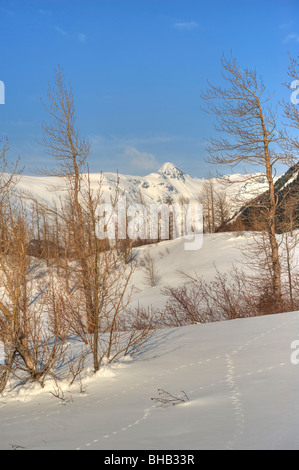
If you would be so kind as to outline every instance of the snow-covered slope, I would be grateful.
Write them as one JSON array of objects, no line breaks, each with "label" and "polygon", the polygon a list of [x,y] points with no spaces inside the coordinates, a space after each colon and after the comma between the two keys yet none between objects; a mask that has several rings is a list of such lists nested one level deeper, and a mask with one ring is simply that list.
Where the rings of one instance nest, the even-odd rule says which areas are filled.
[{"label": "snow-covered slope", "polygon": [[[76,386],[65,391],[65,401],[61,402],[46,390],[37,389],[11,399],[4,397],[0,403],[0,449],[9,449],[19,446],[26,449],[60,449],[105,450],[109,457],[112,450],[203,449],[299,449],[299,405],[298,401],[299,367],[290,363],[291,343],[299,333],[299,312],[278,315],[191,326],[160,331],[153,335],[140,352],[133,360],[116,364],[83,381],[84,394],[80,394]],[[150,399],[158,397],[158,387],[176,396],[185,392],[189,400],[175,406],[161,407],[159,403]]]},{"label": "snow-covered slope", "polygon": [[[207,282],[213,280],[216,274],[215,264],[220,272],[227,272],[233,265],[237,266],[245,260],[242,256],[241,247],[243,251],[251,239],[251,233],[244,233],[243,235],[232,233],[218,233],[216,234],[205,234],[203,237],[203,245],[201,249],[189,251],[184,249],[184,245],[185,241],[184,237],[173,240],[164,241],[150,246],[146,245],[135,250],[136,254],[137,267],[132,277],[132,283],[135,287],[134,294],[132,300],[132,305],[150,306],[161,308],[165,307],[166,297],[161,294],[161,289],[166,286],[178,286],[189,280],[185,276],[195,277],[197,276],[203,276]],[[157,275],[157,285],[154,287],[150,287],[142,261],[147,252],[149,252]]]}]

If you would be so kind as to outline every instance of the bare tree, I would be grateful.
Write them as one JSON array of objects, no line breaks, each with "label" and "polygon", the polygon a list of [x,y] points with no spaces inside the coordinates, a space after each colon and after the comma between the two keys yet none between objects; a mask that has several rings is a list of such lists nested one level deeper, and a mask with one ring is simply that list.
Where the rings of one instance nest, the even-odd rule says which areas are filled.
[{"label": "bare tree", "polygon": [[90,145],[80,135],[75,126],[75,112],[73,95],[71,88],[68,89],[65,84],[62,70],[60,67],[55,72],[55,80],[53,88],[49,83],[47,103],[43,103],[48,116],[48,121],[43,125],[44,135],[43,143],[49,155],[53,156],[59,165],[58,171],[53,171],[62,178],[66,188],[68,196],[69,211],[68,216],[73,231],[72,236],[76,245],[76,253],[79,259],[82,275],[82,279],[86,300],[86,306],[91,325],[93,310],[91,291],[87,281],[89,272],[85,250],[87,243],[86,234],[84,227],[83,211],[80,199],[80,194],[82,187],[82,172],[87,169],[86,163],[90,150]]},{"label": "bare tree", "polygon": [[[7,140],[0,150],[0,256],[2,261],[7,253],[8,245],[6,244],[10,243],[10,237],[13,232],[13,228],[10,226],[11,208],[13,204],[13,190],[20,178],[21,172],[19,168],[19,160],[11,166],[8,163],[6,156],[8,149],[8,142]],[[15,347],[7,347],[7,345],[11,343],[10,331],[10,321],[13,316],[13,312],[9,310],[3,302],[0,302],[0,340],[5,347],[5,363],[0,366],[0,394],[6,386],[8,380],[15,361],[16,351]],[[6,288],[2,285],[1,288],[1,293],[3,294]]]},{"label": "bare tree", "polygon": [[215,196],[216,204],[216,223],[217,229],[220,229],[225,226],[230,217],[230,204],[227,197],[226,191],[223,189],[216,192],[216,198]]},{"label": "bare tree", "polygon": [[[65,84],[61,68],[56,71],[54,86],[49,86],[48,102],[44,105],[49,119],[44,125],[44,144],[49,154],[55,158],[58,164],[57,174],[61,177],[65,191],[59,211],[52,210],[52,216],[58,214],[60,231],[66,234],[67,258],[71,252],[71,259],[64,260],[62,272],[68,272],[68,282],[63,284],[70,289],[60,293],[60,302],[52,307],[52,312],[58,311],[63,323],[71,325],[71,330],[89,347],[93,357],[94,371],[99,370],[104,356],[111,360],[120,352],[117,346],[119,339],[119,318],[130,302],[130,281],[134,267],[134,262],[124,258],[118,248],[118,242],[109,244],[107,239],[101,241],[98,237],[98,227],[104,216],[98,210],[103,201],[101,178],[97,185],[92,184],[88,168],[89,145],[80,135],[75,126],[75,111],[72,91]],[[111,200],[112,207],[116,206],[118,198],[117,188]]]},{"label": "bare tree", "polygon": [[271,97],[265,96],[265,86],[262,79],[258,78],[256,70],[242,69],[234,58],[228,59],[223,57],[221,62],[223,69],[223,79],[227,85],[226,89],[209,84],[208,90],[202,94],[202,99],[207,103],[205,111],[216,116],[216,131],[226,134],[226,138],[211,138],[208,149],[211,163],[221,165],[229,165],[233,167],[242,164],[249,164],[262,170],[267,180],[268,186],[268,194],[265,206],[266,232],[269,238],[271,250],[271,261],[273,273],[273,294],[278,312],[281,308],[282,295],[281,288],[281,269],[278,250],[278,243],[276,237],[276,217],[277,199],[274,187],[275,164],[285,162],[287,158],[276,150],[281,143],[281,137],[278,132],[277,127],[276,116],[269,104]]},{"label": "bare tree", "polygon": [[205,181],[201,190],[197,197],[198,202],[203,205],[203,220],[204,226],[203,228],[205,233],[215,233],[216,230],[221,227],[228,221],[229,217],[229,204],[227,198],[225,189],[217,190],[215,187],[214,181],[211,177],[209,180]]},{"label": "bare tree", "polygon": [[[291,82],[284,85],[289,89],[294,90],[295,97],[291,92],[288,100],[284,100],[280,103],[283,109],[283,116],[285,120],[286,129],[281,134],[284,149],[290,159],[298,161],[299,145],[299,139],[297,135],[291,134],[291,131],[298,131],[299,127],[299,110],[297,96],[297,92],[299,84],[299,63],[298,58],[294,59],[289,53],[289,58],[288,77]],[[285,197],[282,203],[282,229],[285,239],[286,263],[289,285],[289,291],[291,308],[295,309],[294,300],[294,291],[293,293],[294,284],[293,280],[295,280],[295,286],[299,285],[294,272],[294,267],[295,259],[294,254],[298,238],[298,234],[293,232],[298,226],[298,195],[296,189],[292,191],[287,189]],[[296,166],[298,169],[298,162]]]},{"label": "bare tree", "polygon": [[208,233],[215,233],[215,228],[216,224],[215,219],[215,194],[213,182],[210,178],[208,181],[204,183],[203,190],[202,189],[203,194],[200,198],[206,210],[205,209],[206,222]]}]

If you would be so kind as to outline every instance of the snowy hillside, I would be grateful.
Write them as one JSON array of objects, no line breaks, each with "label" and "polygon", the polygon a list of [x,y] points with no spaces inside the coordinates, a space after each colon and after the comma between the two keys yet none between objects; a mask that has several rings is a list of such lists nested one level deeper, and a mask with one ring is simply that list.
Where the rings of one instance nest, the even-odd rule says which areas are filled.
[{"label": "snowy hillside", "polygon": [[[217,234],[205,234],[202,249],[188,251],[184,250],[184,237],[175,240],[165,241],[149,246],[139,247],[136,251],[137,268],[133,274],[132,283],[135,287],[134,295],[132,301],[132,305],[150,305],[154,307],[161,308],[165,305],[166,299],[161,293],[161,288],[167,285],[176,286],[180,285],[186,281],[186,275],[193,277],[197,275],[204,276],[206,281],[212,280],[216,275],[215,264],[220,271],[224,272],[230,269],[233,264],[237,266],[243,260],[240,248],[245,248],[252,237],[250,233],[241,235],[230,233],[219,233]],[[150,252],[158,277],[157,285],[152,288],[147,281],[142,261],[147,252]]]},{"label": "snowy hillside", "polygon": [[[7,390],[0,399],[0,449],[60,449],[109,450],[166,449],[297,449],[299,444],[298,407],[299,368],[291,362],[292,342],[298,338],[299,324],[299,312],[283,314],[158,330],[133,354],[103,367],[97,374],[93,375],[91,359],[84,372],[81,382],[70,386],[66,380],[59,384],[62,395],[59,399],[51,394],[55,389],[55,384],[49,380],[44,390],[38,385],[28,384],[24,387]],[[223,234],[205,235],[203,248],[197,252],[184,252],[182,239],[166,241],[161,244],[138,248],[137,260],[142,258],[145,249],[149,250],[159,270],[160,280],[157,286],[151,288],[145,283],[143,265],[138,265],[133,281],[136,287],[133,301],[161,306],[164,301],[160,293],[161,286],[168,284],[176,285],[182,282],[181,272],[204,274],[208,280],[215,272],[214,261],[219,269],[229,269],[231,264],[240,261],[239,247],[248,242],[250,235]],[[164,405],[156,399],[160,397],[158,389],[163,389],[167,397],[180,398],[175,406],[166,400]],[[80,355],[81,343],[70,341],[73,357]]]}]

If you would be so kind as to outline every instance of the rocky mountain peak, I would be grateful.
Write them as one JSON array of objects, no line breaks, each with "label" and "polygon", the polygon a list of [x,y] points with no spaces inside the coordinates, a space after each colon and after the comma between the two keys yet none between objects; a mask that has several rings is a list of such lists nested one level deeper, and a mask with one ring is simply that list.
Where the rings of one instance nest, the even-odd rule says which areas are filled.
[{"label": "rocky mountain peak", "polygon": [[174,165],[174,164],[170,162],[167,162],[163,164],[163,166],[159,169],[158,173],[159,173],[169,178],[178,179],[185,181],[185,173]]}]

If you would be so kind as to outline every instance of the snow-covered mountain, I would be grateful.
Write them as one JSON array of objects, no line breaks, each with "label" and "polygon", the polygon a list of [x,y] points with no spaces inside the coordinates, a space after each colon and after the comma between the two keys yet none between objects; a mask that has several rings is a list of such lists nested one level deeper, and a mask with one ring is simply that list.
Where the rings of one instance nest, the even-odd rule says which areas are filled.
[{"label": "snow-covered mountain", "polygon": [[[101,174],[99,173],[90,175],[91,184],[95,187],[101,182],[101,187],[104,199],[110,200],[110,195],[114,193],[119,181],[119,190],[120,194],[125,195],[129,203],[137,202],[147,204],[154,204],[173,201],[173,203],[178,201],[183,197],[191,202],[195,202],[204,185],[209,180],[192,177],[175,166],[173,163],[166,162],[158,171],[142,177],[140,176],[126,175],[109,172]],[[215,191],[226,191],[228,198],[240,207],[245,200],[252,198],[252,194],[258,195],[266,189],[266,184],[265,180],[262,176],[254,181],[248,181],[244,182],[244,176],[235,174],[226,177],[228,184],[224,184],[222,180],[218,178],[213,178],[212,180]],[[44,200],[50,202],[57,196],[53,188],[59,188],[61,181],[58,177],[23,176],[17,186],[20,192],[30,193],[36,197]]]}]

